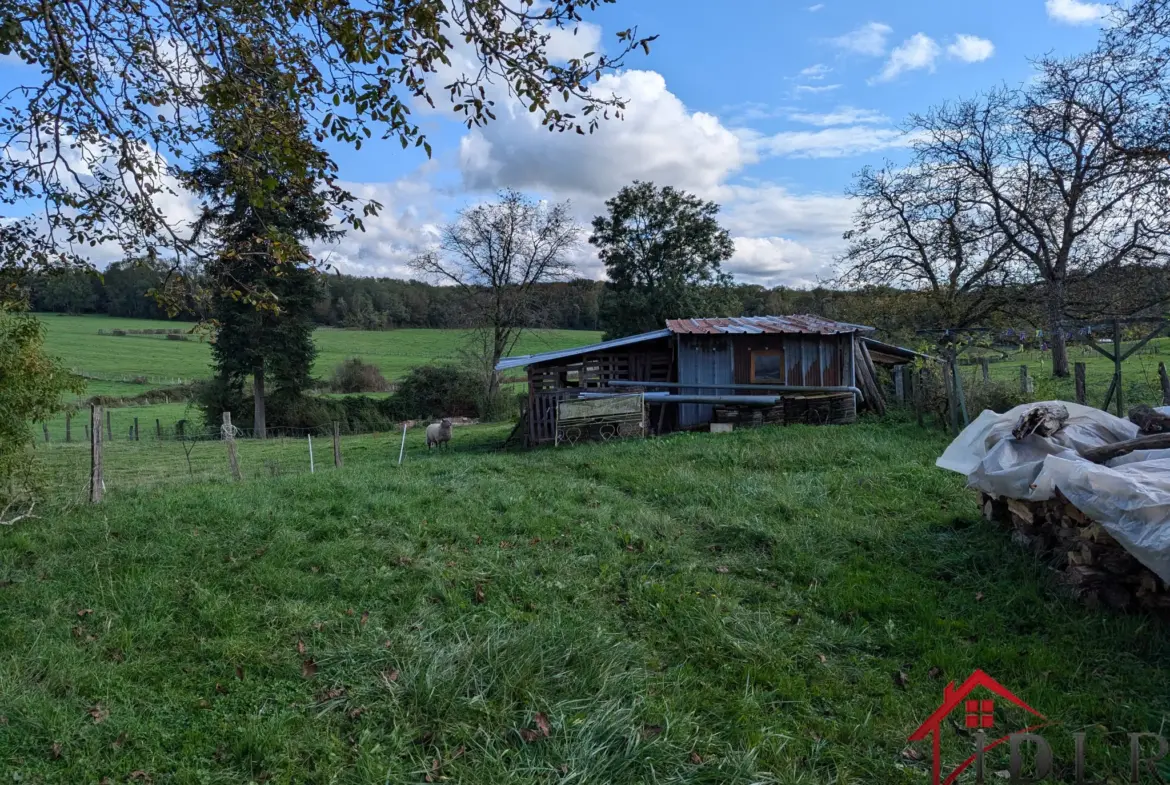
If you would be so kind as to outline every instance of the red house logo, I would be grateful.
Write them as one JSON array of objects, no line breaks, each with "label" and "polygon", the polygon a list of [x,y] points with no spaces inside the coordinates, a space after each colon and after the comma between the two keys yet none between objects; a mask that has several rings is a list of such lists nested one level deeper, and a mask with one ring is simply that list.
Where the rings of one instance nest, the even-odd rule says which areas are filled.
[{"label": "red house logo", "polygon": [[[1043,716],[980,669],[976,671],[957,689],[952,681],[944,689],[943,702],[909,738],[910,741],[920,741],[931,735],[933,759],[932,785],[951,785],[963,771],[985,752],[1009,740],[1011,734],[1005,735],[988,744],[957,767],[945,780],[941,780],[941,729],[943,721],[957,708],[963,712],[963,727],[983,732],[994,727],[995,699],[968,698],[979,687],[1043,720]],[[1042,723],[1024,729],[1018,732],[1029,732],[1048,724]]]}]

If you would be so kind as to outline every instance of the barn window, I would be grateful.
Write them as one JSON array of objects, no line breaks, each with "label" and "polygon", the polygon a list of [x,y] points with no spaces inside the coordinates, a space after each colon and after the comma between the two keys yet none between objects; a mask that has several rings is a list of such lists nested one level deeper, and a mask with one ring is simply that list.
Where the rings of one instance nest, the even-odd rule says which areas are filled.
[{"label": "barn window", "polygon": [[778,351],[753,351],[751,355],[751,383],[780,383],[784,382],[783,353]]}]

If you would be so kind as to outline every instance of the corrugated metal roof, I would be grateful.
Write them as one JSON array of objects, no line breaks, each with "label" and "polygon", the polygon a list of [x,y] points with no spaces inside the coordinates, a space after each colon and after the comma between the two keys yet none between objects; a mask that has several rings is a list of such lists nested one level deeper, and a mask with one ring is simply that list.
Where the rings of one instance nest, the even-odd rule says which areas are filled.
[{"label": "corrugated metal roof", "polygon": [[670,332],[676,334],[756,334],[771,333],[794,334],[821,334],[825,335],[872,331],[875,328],[830,320],[814,315],[790,315],[786,316],[772,316],[667,320],[667,327]]},{"label": "corrugated metal roof", "polygon": [[881,352],[893,356],[911,360],[915,357],[938,362],[939,358],[903,347],[883,342],[870,338],[864,338],[865,345],[877,352]]},{"label": "corrugated metal roof", "polygon": [[671,335],[670,330],[664,329],[585,346],[542,353],[504,358],[494,367],[498,371],[527,366],[531,364],[564,358],[586,353],[594,352],[667,337]]}]

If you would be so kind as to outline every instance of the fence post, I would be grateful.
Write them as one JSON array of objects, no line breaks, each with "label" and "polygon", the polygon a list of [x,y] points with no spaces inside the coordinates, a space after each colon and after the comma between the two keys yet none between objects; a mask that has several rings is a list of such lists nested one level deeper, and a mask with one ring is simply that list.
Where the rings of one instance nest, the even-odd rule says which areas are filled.
[{"label": "fence post", "polygon": [[1075,397],[1076,403],[1083,405],[1086,403],[1086,365],[1082,362],[1077,362],[1074,364],[1075,386]]},{"label": "fence post", "polygon": [[982,381],[986,383],[990,381],[989,362],[989,358],[985,356],[980,358],[980,362],[982,375]]},{"label": "fence post", "polygon": [[47,444],[50,440],[49,430],[47,422],[42,422],[43,430],[44,440]]},{"label": "fence post", "polygon": [[913,387],[913,397],[917,423],[919,427],[923,427],[924,423],[924,404],[925,382],[927,368],[922,368],[914,380]]},{"label": "fence post", "polygon": [[134,435],[134,441],[139,441],[139,422],[138,417],[134,417],[133,431]]},{"label": "fence post", "polygon": [[102,433],[101,418],[102,414],[101,407],[96,405],[91,408],[91,425],[89,429],[91,436],[91,468],[90,491],[90,503],[96,503],[101,501],[104,488],[104,482],[102,474]]},{"label": "fence post", "polygon": [[407,432],[407,425],[404,421],[403,426],[402,439],[400,448],[400,452],[398,460],[399,467],[402,463],[404,455],[404,450]]},{"label": "fence post", "polygon": [[895,370],[894,376],[895,394],[896,400],[900,403],[905,403],[906,398],[905,381],[905,366],[898,366]]},{"label": "fence post", "polygon": [[162,433],[160,419],[156,418],[156,439],[160,441],[162,440]]},{"label": "fence post", "polygon": [[65,442],[70,444],[71,440],[71,413],[66,411],[65,418]]},{"label": "fence post", "polygon": [[1113,331],[1113,355],[1115,368],[1116,390],[1116,411],[1118,417],[1124,417],[1124,401],[1122,379],[1122,356],[1121,333],[1120,320],[1114,319],[1112,323]]},{"label": "fence post", "polygon": [[231,421],[231,416],[230,412],[223,412],[221,433],[222,437],[226,443],[230,470],[234,480],[241,480],[241,475],[238,461],[237,446],[234,436],[234,431]]},{"label": "fence post", "polygon": [[1020,393],[1026,395],[1028,392],[1028,369],[1027,365],[1020,365]]},{"label": "fence post", "polygon": [[339,423],[335,421],[333,424],[333,431],[332,435],[333,439],[333,454],[335,467],[339,468],[343,465],[340,440]]},{"label": "fence post", "polygon": [[315,473],[314,459],[313,454],[311,435],[311,432],[308,436],[308,446],[310,462],[310,472]]},{"label": "fence post", "polygon": [[[105,412],[106,434],[106,441],[112,440],[112,427],[111,412],[107,409]],[[100,428],[101,424],[99,420],[96,426]]]},{"label": "fence post", "polygon": [[1163,405],[1170,405],[1170,375],[1168,375],[1164,362],[1159,363],[1158,371],[1162,392],[1162,401]]}]

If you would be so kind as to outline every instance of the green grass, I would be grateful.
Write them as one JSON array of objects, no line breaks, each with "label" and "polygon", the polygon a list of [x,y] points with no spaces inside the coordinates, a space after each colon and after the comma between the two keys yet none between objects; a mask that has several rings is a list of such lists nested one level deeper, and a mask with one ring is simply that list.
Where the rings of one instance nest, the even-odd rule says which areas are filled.
[{"label": "green grass", "polygon": [[[346,467],[307,476],[184,485],[163,491],[112,492],[107,502],[0,529],[0,768],[19,782],[125,782],[138,771],[157,783],[396,783],[438,781],[478,783],[924,783],[930,762],[906,754],[905,738],[940,702],[944,685],[982,667],[1062,727],[1048,736],[1068,782],[1073,730],[1087,730],[1091,775],[1124,781],[1129,731],[1160,730],[1170,719],[1170,639],[1159,622],[1088,611],[1063,596],[1045,567],[981,520],[961,478],[932,467],[946,437],[910,426],[868,423],[844,428],[780,428],[509,454],[429,454],[415,447],[401,470],[391,437],[347,451]],[[951,765],[966,754],[949,730],[945,750]],[[1000,707],[998,729],[1023,720]],[[998,751],[988,759],[992,771],[1005,768]]]},{"label": "green grass", "polygon": [[[175,328],[190,328],[191,324],[91,316],[71,316],[40,314],[48,333],[47,348],[70,366],[100,376],[143,376],[194,379],[209,376],[210,346],[197,340],[184,342],[170,341],[160,335],[99,336],[97,330]],[[312,372],[318,377],[328,377],[335,367],[349,357],[357,356],[378,366],[387,378],[394,380],[418,365],[455,359],[467,341],[468,333],[460,330],[407,329],[387,331],[361,331],[321,328],[314,333],[319,354]],[[523,334],[515,352],[524,354],[588,344],[600,340],[600,333],[580,331],[534,330]],[[142,391],[143,385],[118,383],[118,393],[105,384],[102,393],[132,395]]]}]

